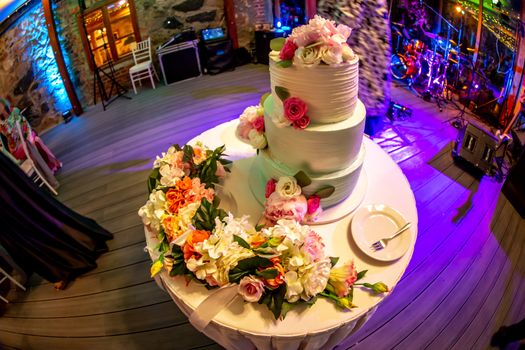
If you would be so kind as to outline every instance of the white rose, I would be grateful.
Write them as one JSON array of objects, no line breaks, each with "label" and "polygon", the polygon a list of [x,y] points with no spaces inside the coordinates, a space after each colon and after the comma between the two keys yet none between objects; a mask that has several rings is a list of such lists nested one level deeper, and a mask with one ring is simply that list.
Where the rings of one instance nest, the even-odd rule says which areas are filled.
[{"label": "white rose", "polygon": [[266,148],[267,144],[267,141],[265,135],[261,133],[257,132],[257,130],[253,129],[249,132],[248,136],[249,142],[252,146],[253,147],[257,149],[262,149]]},{"label": "white rose", "polygon": [[340,45],[329,45],[331,46],[326,46],[320,49],[321,54],[321,58],[323,62],[329,65],[333,65],[341,63],[343,60],[342,53],[342,49]]},{"label": "white rose", "polygon": [[283,198],[293,198],[299,196],[301,193],[301,187],[297,184],[297,180],[293,177],[289,176],[286,176],[279,178],[279,179],[276,185],[276,192]]},{"label": "white rose", "polygon": [[317,45],[314,47],[306,48],[300,47],[295,51],[294,60],[294,64],[305,65],[316,65],[320,63],[321,59],[319,50]]}]

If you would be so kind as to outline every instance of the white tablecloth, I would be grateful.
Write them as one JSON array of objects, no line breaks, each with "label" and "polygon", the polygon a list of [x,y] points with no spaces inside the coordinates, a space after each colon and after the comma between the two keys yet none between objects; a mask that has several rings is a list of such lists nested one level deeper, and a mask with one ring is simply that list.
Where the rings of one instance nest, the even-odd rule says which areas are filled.
[{"label": "white tablecloth", "polygon": [[[264,305],[243,302],[241,298],[237,298],[229,307],[222,310],[204,330],[205,334],[227,349],[245,350],[250,349],[331,349],[364,324],[373,313],[380,302],[390,294],[374,295],[355,287],[354,294],[354,302],[358,307],[349,311],[343,311],[322,297],[310,308],[296,308],[289,312],[284,320],[276,321]],[[408,265],[412,255],[417,234],[417,211],[414,197],[407,180],[398,166],[382,149],[371,140],[365,137],[366,156],[364,166],[367,178],[367,191],[361,206],[369,204],[385,204],[394,208],[413,224],[411,231],[412,243],[407,253],[399,260],[387,263],[374,260],[360,251],[353,240],[350,229],[352,214],[335,223],[323,225],[317,225],[313,228],[323,237],[328,255],[340,257],[341,263],[353,259],[358,270],[368,270],[364,282],[384,281],[390,288],[394,288]],[[163,271],[156,280],[171,296],[180,309],[189,316],[196,307],[212,293],[199,284],[193,282],[188,285],[183,277],[171,278]],[[236,120],[220,125],[203,133],[189,143],[199,140],[212,149],[226,143],[226,152],[231,160],[239,160],[256,155],[255,151],[235,137]],[[246,178],[236,178],[234,197],[237,201],[238,215],[246,213],[258,218],[262,209],[251,196]],[[149,248],[155,247],[151,236],[146,233]],[[238,193],[246,193],[242,198],[238,198]]]}]

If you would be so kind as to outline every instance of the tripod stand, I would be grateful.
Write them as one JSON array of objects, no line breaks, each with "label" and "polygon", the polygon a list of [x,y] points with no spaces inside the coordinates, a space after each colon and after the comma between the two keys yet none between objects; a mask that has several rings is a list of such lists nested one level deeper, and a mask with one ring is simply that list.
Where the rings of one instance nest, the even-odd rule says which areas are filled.
[{"label": "tripod stand", "polygon": [[[99,93],[104,112],[113,101],[120,97],[132,99],[124,94],[128,91],[115,79],[115,71],[111,56],[107,54],[107,45],[104,40],[104,50],[106,54],[107,61],[104,65],[100,66],[96,63],[91,43],[87,43],[90,59],[93,65],[93,86],[94,106],[97,102],[97,88]],[[80,14],[80,18],[85,37],[88,38],[88,33],[85,21],[84,12],[86,8],[83,0],[79,0]],[[102,76],[103,76],[111,83],[109,93],[107,92]],[[112,96],[115,89],[116,96]]]}]

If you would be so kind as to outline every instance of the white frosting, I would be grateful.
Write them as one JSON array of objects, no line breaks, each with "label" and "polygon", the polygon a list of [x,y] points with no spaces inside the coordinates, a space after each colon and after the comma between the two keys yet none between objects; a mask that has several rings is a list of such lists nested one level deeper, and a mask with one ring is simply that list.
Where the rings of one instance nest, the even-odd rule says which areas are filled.
[{"label": "white frosting", "polygon": [[305,130],[298,130],[290,126],[279,127],[278,117],[273,96],[269,96],[266,100],[264,105],[265,115],[265,131],[271,156],[275,161],[283,163],[294,169],[301,169],[310,174],[325,174],[348,168],[353,162],[359,153],[362,142],[366,111],[362,102],[358,101],[354,114],[349,118],[341,122],[330,124],[310,124]]},{"label": "white frosting", "polygon": [[[327,208],[341,202],[351,194],[359,178],[365,155],[365,149],[364,144],[360,147],[360,152],[353,162],[345,169],[325,175],[316,175],[308,174],[312,181],[310,185],[302,189],[304,194],[309,195],[327,186],[334,186],[335,190],[333,194],[327,198],[321,199],[321,204],[323,208]],[[253,192],[261,203],[264,203],[264,191],[266,183],[270,178],[278,179],[283,176],[293,176],[300,170],[305,170],[291,167],[273,159],[267,149],[259,152],[253,164],[253,169],[250,173],[250,182]]]},{"label": "white frosting", "polygon": [[352,116],[357,101],[358,87],[358,58],[338,65],[326,65],[322,64],[311,66],[294,65],[284,68],[277,66],[270,54],[270,74],[272,95],[274,99],[277,113],[283,116],[283,104],[275,92],[275,86],[280,86],[286,88],[291,96],[300,98],[308,105],[307,115],[313,123],[332,123],[341,121]]}]

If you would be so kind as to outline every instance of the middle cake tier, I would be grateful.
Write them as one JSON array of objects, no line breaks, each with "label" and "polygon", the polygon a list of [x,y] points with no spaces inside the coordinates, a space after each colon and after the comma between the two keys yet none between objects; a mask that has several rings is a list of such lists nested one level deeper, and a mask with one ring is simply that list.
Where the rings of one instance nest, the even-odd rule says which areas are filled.
[{"label": "middle cake tier", "polygon": [[293,169],[302,170],[311,175],[322,175],[346,169],[354,162],[360,152],[365,124],[366,111],[362,102],[358,100],[357,105],[352,116],[343,121],[329,124],[312,124],[303,130],[296,129],[291,126],[283,126],[278,122],[279,118],[277,110],[274,103],[273,96],[269,96],[264,103],[265,132],[268,144],[268,151],[274,160]]}]

